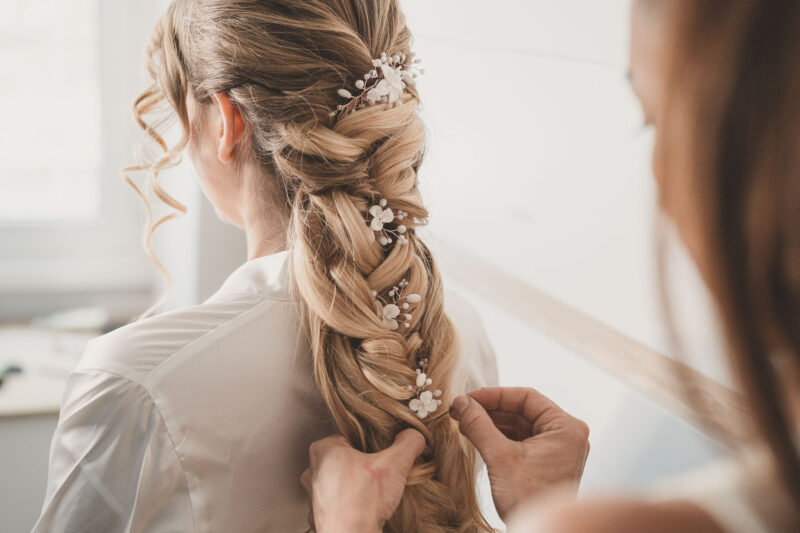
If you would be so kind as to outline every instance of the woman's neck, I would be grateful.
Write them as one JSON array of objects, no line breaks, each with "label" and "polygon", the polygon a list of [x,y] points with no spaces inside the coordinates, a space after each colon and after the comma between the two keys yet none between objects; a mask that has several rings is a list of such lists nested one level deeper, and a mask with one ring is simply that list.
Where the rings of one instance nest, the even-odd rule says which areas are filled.
[{"label": "woman's neck", "polygon": [[246,226],[245,230],[247,246],[247,258],[248,260],[277,253],[286,249],[285,231],[277,232],[273,232],[262,226]]},{"label": "woman's neck", "polygon": [[270,201],[271,193],[264,185],[264,176],[250,180],[250,184],[246,189],[246,197],[243,202],[242,220],[246,237],[248,260],[280,252],[287,248],[286,235],[288,223],[288,216]]}]

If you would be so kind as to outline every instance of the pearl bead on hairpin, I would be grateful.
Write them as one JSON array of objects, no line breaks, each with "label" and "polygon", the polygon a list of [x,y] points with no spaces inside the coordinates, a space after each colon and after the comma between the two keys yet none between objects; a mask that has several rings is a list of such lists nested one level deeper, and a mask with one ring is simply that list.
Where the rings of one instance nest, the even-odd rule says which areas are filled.
[{"label": "pearl bead on hairpin", "polygon": [[[377,291],[372,290],[371,294],[373,298],[376,312],[384,327],[390,330],[397,330],[402,323],[404,328],[409,328],[414,315],[410,313],[412,306],[421,302],[423,298],[417,293],[404,294],[408,284],[407,279],[401,279],[399,283],[389,290],[385,299],[379,295]],[[421,419],[425,418],[428,414],[436,410],[441,403],[439,398],[442,394],[440,389],[428,390],[432,385],[432,379],[427,377],[428,359],[424,358],[420,361],[416,371],[417,376],[414,385],[408,385],[407,390],[414,392],[416,396],[407,402],[409,407]]]},{"label": "pearl bead on hairpin", "polygon": [[354,86],[359,91],[355,94],[346,88],[339,88],[337,92],[340,97],[350,100],[345,104],[341,104],[329,115],[333,117],[338,115],[340,117],[349,112],[371,105],[382,103],[392,106],[396,105],[407,86],[415,86],[417,77],[425,73],[425,69],[419,68],[420,59],[413,55],[409,57],[402,53],[398,53],[390,56],[383,52],[380,58],[372,59],[372,69],[365,74],[363,78],[355,81]]},{"label": "pearl bead on hairpin", "polygon": [[432,379],[427,377],[428,359],[424,358],[420,362],[419,366],[416,370],[417,375],[414,386],[410,385],[406,389],[416,393],[415,397],[410,400],[408,404],[409,408],[416,413],[419,418],[423,419],[430,413],[435,411],[442,402],[439,398],[443,393],[439,388],[432,391],[427,389],[432,385]]},{"label": "pearl bead on hairpin", "polygon": [[[377,241],[384,246],[394,242],[393,237],[395,238],[398,244],[408,244],[408,239],[406,235],[409,229],[405,224],[399,223],[408,217],[408,213],[402,210],[398,210],[395,214],[387,205],[386,199],[381,199],[378,204],[371,206],[369,210],[369,214],[372,218],[366,222],[371,229],[370,240],[374,242],[378,233]],[[395,229],[390,229],[385,225],[397,222]],[[416,223],[418,219],[414,219]]]},{"label": "pearl bead on hairpin", "polygon": [[410,327],[410,320],[414,317],[408,312],[413,304],[419,303],[422,299],[420,295],[415,293],[404,295],[404,291],[408,285],[408,281],[402,278],[398,284],[390,289],[385,300],[373,289],[372,294],[376,311],[384,326],[391,330],[397,330],[401,323],[406,328]]}]

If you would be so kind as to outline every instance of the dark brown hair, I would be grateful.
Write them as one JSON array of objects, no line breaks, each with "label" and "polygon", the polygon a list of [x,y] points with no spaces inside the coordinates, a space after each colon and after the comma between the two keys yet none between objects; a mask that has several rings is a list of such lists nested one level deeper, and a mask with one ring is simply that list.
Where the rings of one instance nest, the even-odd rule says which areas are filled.
[{"label": "dark brown hair", "polygon": [[[762,0],[686,0],[664,2],[669,27],[669,62],[664,105],[660,113],[656,159],[665,205],[695,217],[700,267],[716,301],[728,343],[729,362],[739,380],[761,439],[768,445],[783,482],[796,507],[800,509],[800,462],[795,441],[795,425],[786,388],[800,366],[800,87],[800,3]],[[679,181],[689,184],[676,195]]]}]

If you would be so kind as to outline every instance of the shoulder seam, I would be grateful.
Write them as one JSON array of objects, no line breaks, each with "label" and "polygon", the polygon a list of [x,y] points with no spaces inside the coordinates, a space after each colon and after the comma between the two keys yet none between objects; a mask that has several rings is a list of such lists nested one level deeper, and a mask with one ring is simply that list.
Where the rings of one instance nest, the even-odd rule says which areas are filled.
[{"label": "shoulder seam", "polygon": [[[257,301],[218,324],[214,325],[211,329],[204,331],[197,337],[184,344],[174,351],[166,353],[160,361],[145,372],[145,376],[152,375],[160,367],[171,359],[188,350],[222,328],[224,328],[233,322],[248,314],[252,313],[266,303],[292,303],[292,300],[283,300],[268,298],[259,298]],[[88,366],[82,367],[80,361],[76,370],[97,370],[111,373],[127,379],[143,386],[143,382],[139,381],[121,373],[98,366]],[[90,342],[103,339],[103,335],[89,341]]]},{"label": "shoulder seam", "polygon": [[169,355],[148,371],[147,376],[152,375],[168,361],[189,350],[212,334],[247,315],[253,313],[263,305],[267,303],[285,302],[281,300],[276,300],[268,298],[263,298],[254,305],[249,307],[210,329]]}]

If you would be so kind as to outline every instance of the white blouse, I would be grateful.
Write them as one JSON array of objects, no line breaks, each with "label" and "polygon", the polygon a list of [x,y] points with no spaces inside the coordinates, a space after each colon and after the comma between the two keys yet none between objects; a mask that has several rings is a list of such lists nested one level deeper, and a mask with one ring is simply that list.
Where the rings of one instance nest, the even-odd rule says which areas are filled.
[{"label": "white blouse", "polygon": [[[219,532],[306,531],[308,502],[298,478],[307,465],[309,444],[334,432],[332,421],[313,381],[310,353],[299,324],[296,302],[289,296],[287,251],[247,261],[234,272],[211,298],[199,305],[167,312],[123,327],[90,341],[79,365],[69,377],[51,450],[48,485],[42,513],[33,532]],[[495,358],[477,315],[468,305],[448,293],[448,311],[461,335],[463,361],[459,392],[497,383]]]}]

